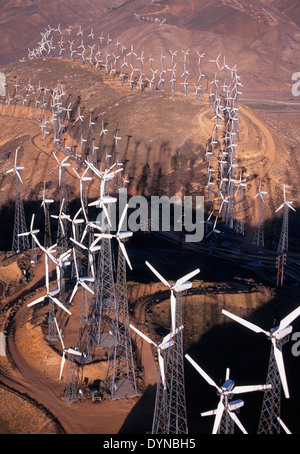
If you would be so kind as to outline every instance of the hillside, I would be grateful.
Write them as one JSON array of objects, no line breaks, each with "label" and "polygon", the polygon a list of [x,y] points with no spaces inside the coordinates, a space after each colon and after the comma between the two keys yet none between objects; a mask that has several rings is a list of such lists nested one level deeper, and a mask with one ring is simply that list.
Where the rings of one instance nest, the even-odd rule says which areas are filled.
[{"label": "hillside", "polygon": [[[115,0],[114,2],[86,0],[79,2],[54,1],[49,4],[45,1],[21,2],[11,0],[2,4],[1,13],[1,31],[3,46],[0,55],[0,64],[4,65],[18,60],[27,55],[27,48],[32,49],[40,39],[40,33],[50,26],[54,28],[59,27],[67,40],[66,29],[71,25],[74,37],[78,37],[78,29],[82,27],[86,45],[91,28],[97,38],[102,33],[109,36],[115,44],[117,39],[128,48],[133,43],[137,53],[152,54],[153,59],[159,59],[161,52],[169,55],[169,50],[182,50],[190,49],[190,63],[191,70],[196,67],[197,58],[196,51],[204,52],[206,63],[205,72],[210,79],[214,69],[208,62],[220,53],[230,66],[237,64],[245,85],[245,91],[257,90],[262,91],[277,90],[288,91],[291,84],[291,75],[298,70],[295,57],[299,52],[299,29],[297,23],[299,8],[295,2],[271,2],[253,1],[250,7],[247,1],[220,0],[183,2],[176,0],[150,2],[143,0]],[[163,26],[149,22],[156,19],[167,21]]]}]

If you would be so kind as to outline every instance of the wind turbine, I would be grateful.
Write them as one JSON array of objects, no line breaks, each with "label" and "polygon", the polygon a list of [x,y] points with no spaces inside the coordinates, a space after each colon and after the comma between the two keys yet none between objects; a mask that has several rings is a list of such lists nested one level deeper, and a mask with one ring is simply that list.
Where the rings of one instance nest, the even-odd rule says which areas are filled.
[{"label": "wind turbine", "polygon": [[59,292],[59,288],[55,289],[51,291],[49,285],[49,279],[48,260],[48,256],[49,255],[45,254],[45,264],[46,270],[45,274],[46,284],[46,295],[43,296],[35,300],[27,305],[27,307],[30,307],[44,301],[47,297],[49,299],[59,307],[69,314],[71,316],[71,312],[55,297]]},{"label": "wind turbine", "polygon": [[59,380],[63,379],[62,378],[62,374],[65,363],[66,355],[69,355],[74,356],[72,355],[78,356],[82,356],[82,353],[72,348],[71,347],[67,349],[64,344],[61,334],[56,318],[54,318],[57,330],[62,347],[63,352],[62,355],[61,365],[60,369]]},{"label": "wind turbine", "polygon": [[264,215],[263,213],[264,209],[264,204],[265,202],[264,195],[267,194],[267,191],[262,191],[262,181],[260,178],[259,189],[259,190],[255,196],[254,199],[259,198],[258,220],[258,223],[256,231],[253,238],[252,244],[256,246],[257,247],[264,247],[264,229],[263,231]]},{"label": "wind turbine", "polygon": [[286,376],[282,352],[282,346],[293,329],[290,323],[300,315],[300,306],[299,306],[281,320],[278,326],[274,327],[270,331],[266,331],[257,326],[252,323],[222,309],[222,313],[251,330],[257,333],[264,333],[271,342],[271,349],[267,377],[267,382],[272,384],[272,390],[265,393],[259,424],[258,433],[280,433],[280,406],[281,384],[286,398],[290,397]]},{"label": "wind turbine", "polygon": [[65,230],[63,221],[69,219],[70,216],[65,214],[63,211],[64,203],[65,202],[63,198],[62,200],[59,213],[58,215],[51,215],[52,218],[58,219],[61,229],[63,237],[64,235],[65,237]]},{"label": "wind turbine", "polygon": [[176,328],[178,328],[176,325],[176,294],[187,290],[191,288],[193,284],[188,280],[190,279],[200,272],[200,269],[197,269],[191,272],[179,279],[173,284],[169,284],[167,280],[148,262],[146,260],[146,264],[151,270],[159,279],[162,283],[170,289],[171,293],[171,311],[172,333],[175,333]]},{"label": "wind turbine", "polygon": [[220,230],[216,229],[216,227],[218,216],[216,216],[213,226],[212,230],[207,234],[206,238],[207,238],[212,234],[217,235],[215,234],[220,234],[221,232]]},{"label": "wind turbine", "polygon": [[64,168],[70,166],[70,163],[66,161],[70,158],[67,156],[60,162],[57,157],[55,152],[53,152],[53,155],[59,166],[59,186],[61,186],[64,182],[62,173]]},{"label": "wind turbine", "polygon": [[279,256],[284,254],[286,255],[288,251],[288,225],[289,209],[296,211],[294,207],[292,205],[293,201],[287,201],[286,198],[286,185],[283,185],[284,200],[283,202],[275,212],[277,213],[279,211],[283,208],[284,208],[284,212],[282,226],[279,243],[278,246],[277,251],[277,255]]},{"label": "wind turbine", "polygon": [[33,214],[32,217],[30,226],[30,230],[27,232],[20,233],[18,236],[26,236],[31,235],[33,236],[37,234],[41,230],[37,229],[33,229],[34,220],[35,216],[35,214]]},{"label": "wind turbine", "polygon": [[18,151],[20,147],[17,147],[15,154],[14,164],[13,168],[9,169],[6,173],[10,173],[14,172],[16,176],[16,196],[15,207],[14,226],[12,246],[12,250],[16,252],[27,249],[30,247],[28,239],[25,235],[20,241],[20,234],[25,233],[27,229],[24,208],[24,204],[23,200],[22,193],[21,183],[23,183],[19,172],[25,168],[22,166],[18,166],[17,163]]},{"label": "wind turbine", "polygon": [[258,326],[231,313],[225,310],[222,310],[222,313],[232,319],[251,330],[257,333],[261,333],[265,334],[270,341],[272,345],[271,354],[274,353],[275,360],[283,389],[286,398],[290,397],[286,376],[282,352],[281,347],[282,342],[292,331],[292,326],[289,324],[300,315],[300,306],[299,306],[280,321],[279,325],[273,328],[269,331],[264,330]]},{"label": "wind turbine", "polygon": [[[166,389],[166,378],[165,363],[164,356],[163,352],[172,346],[174,342],[173,339],[175,333],[170,333],[166,336],[165,336],[161,342],[157,344],[131,324],[130,323],[129,327],[133,330],[140,336],[150,344],[154,345],[156,348],[158,353],[159,367],[159,378],[160,378],[163,385],[163,388]],[[181,330],[183,327],[178,328]]]},{"label": "wind turbine", "polygon": [[[256,385],[236,386],[234,381],[229,378],[229,369],[227,369],[226,374],[225,382],[219,387],[210,376],[186,353],[185,357],[192,365],[202,377],[206,380],[208,384],[216,388],[220,399],[218,404],[217,409],[212,411],[203,413],[202,416],[215,415],[215,418],[213,427],[212,434],[217,434],[219,430],[224,412],[226,412],[230,417],[239,427],[243,433],[247,433],[242,424],[237,417],[233,412],[229,401],[233,395],[250,392],[256,391],[260,391],[268,389],[272,387],[272,384],[262,385]],[[238,404],[238,401],[233,401],[232,403]]]},{"label": "wind turbine", "polygon": [[87,213],[86,214],[87,205],[86,188],[85,186],[87,182],[92,180],[92,177],[90,176],[85,176],[85,175],[88,170],[88,166],[80,177],[78,173],[73,167],[73,170],[80,182],[80,198],[83,212],[85,219],[86,222],[88,222]]},{"label": "wind turbine", "polygon": [[120,172],[124,169],[120,168],[114,171],[110,171],[116,166],[116,163],[114,164],[103,172],[99,172],[90,162],[86,161],[87,164],[96,175],[101,178],[100,193],[100,197],[95,201],[90,203],[89,206],[96,206],[102,208],[110,226],[111,226],[111,223],[107,207],[106,205],[109,205],[116,202],[118,200],[114,197],[105,194],[106,192],[106,188],[107,182],[113,179],[116,173]]},{"label": "wind turbine", "polygon": [[8,173],[6,174],[14,172],[17,176],[20,182],[23,183],[19,172],[20,170],[24,170],[24,166],[17,166],[17,163],[18,151],[20,147],[17,147],[15,152],[15,156],[14,165],[12,168],[5,172]]},{"label": "wind turbine", "polygon": [[73,290],[70,298],[69,303],[71,303],[77,291],[79,285],[92,294],[94,294],[94,292],[87,284],[87,282],[94,282],[94,277],[80,277],[79,274],[77,265],[75,249],[73,247],[73,257],[76,273],[77,280],[75,286]]},{"label": "wind turbine", "polygon": [[[96,238],[91,245],[91,248],[94,248],[100,239],[105,238],[109,239],[116,238],[118,242],[120,248],[125,258],[130,269],[132,270],[132,266],[126,250],[125,246],[123,242],[125,240],[133,235],[133,232],[129,231],[120,231],[126,214],[128,209],[129,204],[126,204],[121,216],[116,234],[106,233],[95,234]],[[88,224],[92,227],[98,228],[100,231],[102,227],[98,227],[96,223],[95,225],[94,223],[92,224]]]}]

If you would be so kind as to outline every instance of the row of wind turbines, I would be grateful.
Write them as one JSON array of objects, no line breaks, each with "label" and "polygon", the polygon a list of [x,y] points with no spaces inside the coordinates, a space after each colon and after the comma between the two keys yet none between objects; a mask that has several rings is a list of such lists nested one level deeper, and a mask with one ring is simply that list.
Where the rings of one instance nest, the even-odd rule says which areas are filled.
[{"label": "row of wind turbines", "polygon": [[[151,54],[147,58],[143,50],[137,55],[133,43],[126,45],[118,40],[113,40],[108,33],[105,37],[103,32],[98,36],[93,28],[85,34],[81,26],[76,31],[71,25],[63,31],[59,23],[55,29],[49,25],[41,33],[42,38],[34,49],[28,49],[27,59],[57,56],[59,58],[66,58],[72,61],[78,60],[84,65],[87,61],[90,68],[94,68],[98,71],[114,77],[118,77],[123,85],[127,83],[132,91],[137,87],[142,94],[147,88],[151,90],[156,89],[163,91],[168,90],[172,92],[181,91],[185,95],[194,91],[196,101],[203,97],[204,90],[208,90],[209,84],[208,77],[203,71],[203,60],[206,54],[197,50],[191,54],[191,49],[169,50],[166,56],[162,51],[158,63]],[[221,66],[233,74],[236,70],[236,64],[231,68],[225,63]],[[217,63],[220,69],[220,53],[216,59],[210,59],[208,63]],[[25,62],[27,57],[23,57],[20,62]],[[210,85],[217,83],[216,77]],[[206,87],[202,84],[206,80]],[[183,58],[177,59],[180,54]],[[182,90],[177,89],[182,85]],[[169,60],[166,65],[168,56]],[[171,75],[167,78],[167,74]]]}]

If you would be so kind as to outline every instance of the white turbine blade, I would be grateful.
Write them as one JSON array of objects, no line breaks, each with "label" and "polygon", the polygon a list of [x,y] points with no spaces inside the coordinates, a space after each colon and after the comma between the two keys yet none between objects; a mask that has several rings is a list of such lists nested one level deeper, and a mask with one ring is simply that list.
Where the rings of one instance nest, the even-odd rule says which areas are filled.
[{"label": "white turbine blade", "polygon": [[93,256],[89,251],[89,255],[88,257],[91,271],[93,279],[94,277],[95,279],[94,265]]},{"label": "white turbine blade", "polygon": [[20,175],[18,171],[16,169],[16,173],[21,183],[23,183],[23,182]]},{"label": "white turbine blade", "polygon": [[78,173],[74,167],[72,167],[73,170],[78,179],[80,180],[80,177]]},{"label": "white turbine blade", "polygon": [[163,338],[162,342],[159,344],[159,348],[161,349],[165,349],[172,345],[171,342],[171,340],[173,344],[173,339],[175,335],[176,335],[184,328],[182,324],[180,327],[175,329],[174,332],[171,332]]},{"label": "white turbine blade", "polygon": [[57,281],[59,290],[60,292],[60,281],[61,275],[60,268],[57,264],[56,269]]},{"label": "white turbine blade", "polygon": [[231,418],[244,434],[247,434],[247,431],[246,430],[235,413],[228,410],[228,413]]},{"label": "white turbine blade", "polygon": [[[74,222],[77,218],[80,212],[83,211],[82,207],[80,208],[79,209],[75,215],[73,220]],[[77,219],[77,223],[81,223],[85,221],[83,219],[79,219],[78,221]]]},{"label": "white turbine blade", "polygon": [[110,226],[111,226],[111,222],[110,220],[108,211],[106,206],[103,202],[102,204],[102,207],[106,217]]},{"label": "white turbine blade", "polygon": [[285,424],[283,422],[280,417],[277,417],[277,419],[279,422],[281,426],[284,430],[286,434],[291,434],[290,430],[289,430]]},{"label": "white turbine blade", "polygon": [[87,250],[88,248],[80,242],[79,242],[73,238],[71,237],[70,236],[70,240],[76,244],[80,247]]},{"label": "white turbine blade", "polygon": [[45,278],[47,293],[49,292],[49,269],[48,264],[47,255],[45,255]]},{"label": "white turbine blade", "polygon": [[144,339],[149,343],[155,345],[157,348],[157,346],[153,341],[140,331],[132,325],[131,324],[129,325],[131,329],[132,329]]},{"label": "white turbine blade", "polygon": [[73,355],[82,356],[82,353],[71,348],[68,348],[66,351],[66,353],[69,353]]},{"label": "white turbine blade", "polygon": [[61,336],[60,330],[58,325],[56,317],[54,317],[54,319],[56,327],[59,337],[60,341],[62,345],[63,351],[65,348],[62,337]]},{"label": "white turbine blade", "polygon": [[125,206],[124,210],[123,211],[120,219],[118,228],[117,235],[121,232],[120,231],[121,228],[125,217],[128,209],[128,202]]},{"label": "white turbine blade", "polygon": [[30,227],[30,231],[34,230],[33,229],[33,227],[35,215],[34,213],[32,216]]},{"label": "white turbine blade", "polygon": [[230,391],[230,393],[234,394],[238,394],[243,393],[257,391],[261,391],[272,388],[272,385],[270,384],[266,385],[253,385],[239,386],[235,386],[233,390]]},{"label": "white turbine blade", "polygon": [[155,269],[150,263],[146,261],[145,263],[159,279],[162,283],[163,283],[168,287],[170,288],[170,284],[159,274],[159,272],[155,270]]},{"label": "white turbine blade", "polygon": [[159,365],[161,380],[164,388],[166,388],[165,373],[164,363],[164,359],[160,352],[159,351],[158,357],[159,361]]},{"label": "white turbine blade", "polygon": [[15,156],[15,168],[17,164],[18,147],[17,149],[16,147]]},{"label": "white turbine blade", "polygon": [[225,380],[229,380],[230,374],[230,369],[228,368],[227,367],[226,372]]},{"label": "white turbine blade", "polygon": [[[50,248],[48,249],[44,248],[39,242],[37,239],[37,238],[34,234],[33,236],[35,240],[35,241],[43,252],[56,264],[54,265],[58,265],[58,263],[56,259],[51,255],[49,251],[50,249]],[[55,246],[57,246],[55,245],[53,246],[51,247],[53,248]]]},{"label": "white turbine blade", "polygon": [[206,416],[212,416],[216,415],[217,411],[217,409],[213,410],[211,410],[201,413],[201,416],[205,417]]},{"label": "white turbine blade", "polygon": [[132,270],[132,266],[126,250],[125,246],[123,242],[117,238],[119,243],[119,246],[123,254],[130,269]]},{"label": "white turbine blade", "polygon": [[71,315],[71,313],[57,298],[53,297],[50,294],[49,296],[55,304],[56,304],[66,312],[70,315]]},{"label": "white turbine blade", "polygon": [[284,206],[284,204],[282,204],[275,212],[275,213],[282,209]]},{"label": "white turbine blade", "polygon": [[286,202],[286,205],[291,209],[294,211],[296,211],[296,209],[290,204],[293,202]]},{"label": "white turbine blade", "polygon": [[82,280],[80,280],[80,283],[82,286],[83,287],[92,294],[94,294],[94,291]]},{"label": "white turbine blade", "polygon": [[283,329],[287,326],[296,318],[300,315],[300,306],[299,306],[284,318],[281,321],[279,325],[279,331]]},{"label": "white turbine blade", "polygon": [[263,333],[267,335],[268,336],[271,334],[250,322],[243,319],[225,310],[222,310],[222,312],[225,316],[226,315],[232,319],[243,325],[249,329],[257,333]]},{"label": "white turbine blade", "polygon": [[172,329],[172,333],[174,333],[176,328],[176,298],[174,294],[173,290],[171,290],[171,297],[170,301],[171,307],[171,317]]},{"label": "white turbine blade", "polygon": [[219,392],[223,392],[222,391],[218,386],[208,375],[191,357],[187,354],[186,353],[185,357],[193,366],[198,372],[210,385],[215,387]]},{"label": "white turbine blade", "polygon": [[176,285],[176,287],[179,286],[187,281],[188,281],[193,277],[200,272],[200,269],[196,269],[185,276],[177,280]]},{"label": "white turbine blade", "polygon": [[284,364],[283,357],[281,350],[278,349],[275,338],[272,338],[272,342],[274,350],[275,359],[277,364],[278,370],[280,377],[285,396],[288,400],[289,396],[290,398],[289,391],[286,376]]},{"label": "white turbine blade", "polygon": [[65,362],[65,351],[63,351],[62,359],[61,364],[59,379],[61,380],[63,370]]},{"label": "white turbine blade", "polygon": [[74,287],[70,298],[69,303],[71,303],[77,291],[78,287],[78,282],[77,282]]},{"label": "white turbine blade", "polygon": [[223,413],[224,409],[224,405],[222,401],[222,396],[218,405],[216,414],[214,422],[212,434],[216,434],[218,431]]},{"label": "white turbine blade", "polygon": [[76,257],[75,248],[73,248],[73,260],[74,262],[76,275],[77,279],[79,279],[79,275],[78,270]]},{"label": "white turbine blade", "polygon": [[42,296],[44,297],[41,297],[28,304],[27,307],[30,307],[43,301],[45,301],[43,300],[47,297],[46,296]]}]

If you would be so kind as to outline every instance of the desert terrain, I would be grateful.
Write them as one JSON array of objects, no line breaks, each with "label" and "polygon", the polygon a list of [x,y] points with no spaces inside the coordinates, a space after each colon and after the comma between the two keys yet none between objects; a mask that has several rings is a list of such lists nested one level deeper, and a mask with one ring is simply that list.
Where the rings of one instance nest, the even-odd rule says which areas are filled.
[{"label": "desert terrain", "polygon": [[[223,382],[227,366],[238,384],[265,383],[270,343],[225,319],[220,310],[227,309],[268,329],[299,305],[299,266],[300,240],[297,226],[299,217],[299,100],[291,94],[292,74],[298,71],[300,11],[298,2],[217,0],[209,1],[154,1],[134,0],[53,2],[5,0],[0,2],[1,35],[4,44],[0,53],[0,72],[5,73],[7,97],[2,97],[0,107],[0,158],[2,162],[0,180],[1,244],[0,279],[0,330],[6,337],[6,356],[0,357],[0,434],[151,434],[158,370],[156,350],[133,333],[132,340],[139,395],[121,399],[93,402],[89,390],[94,383],[105,380],[106,354],[98,348],[92,363],[77,367],[84,396],[80,401],[69,404],[63,399],[67,369],[58,380],[62,354],[60,342],[47,340],[48,305],[42,304],[28,308],[27,304],[45,293],[45,263],[40,250],[36,266],[30,263],[30,250],[15,255],[11,250],[15,201],[15,180],[7,171],[12,168],[17,147],[19,165],[24,165],[22,190],[27,226],[35,213],[35,227],[40,229],[40,240],[44,233],[44,213],[41,205],[45,181],[48,198],[54,198],[50,214],[58,214],[60,200],[59,173],[53,152],[62,160],[66,155],[66,149],[43,137],[42,118],[53,121],[51,109],[42,110],[35,101],[40,86],[49,88],[49,98],[54,89],[64,90],[64,108],[70,107],[70,123],[66,123],[62,138],[64,144],[80,149],[79,109],[83,117],[82,136],[86,138],[85,159],[93,157],[89,121],[94,120],[93,133],[98,150],[97,164],[102,167],[103,123],[107,128],[106,142],[112,161],[116,158],[115,135],[118,130],[121,138],[119,159],[123,166],[129,196],[140,195],[203,195],[207,201],[207,174],[205,153],[214,128],[214,111],[210,103],[210,92],[215,69],[215,60],[220,53],[220,65],[236,66],[243,85],[239,101],[240,133],[236,151],[238,168],[242,168],[247,186],[245,190],[245,236],[232,249],[229,237],[212,242],[205,240],[197,244],[188,244],[175,232],[136,232],[125,245],[134,269],[127,269],[127,288],[130,322],[158,342],[170,329],[169,292],[145,266],[145,259],[153,264],[170,283],[199,266],[201,272],[193,281],[193,286],[183,298],[183,348],[219,383]],[[138,57],[144,52],[147,75],[150,54],[159,69],[161,54],[167,55],[165,68],[169,68],[171,50],[178,50],[178,80],[183,70],[183,51],[189,50],[190,91],[184,95],[182,87],[151,90],[148,82],[143,93],[132,89],[115,75],[77,58],[72,61],[67,50],[60,59],[57,42],[61,35],[67,44],[69,26],[78,46],[82,38],[76,34],[82,28],[86,48],[94,42],[90,31],[112,40],[102,48],[103,54],[115,52],[116,42],[125,43],[128,53],[132,44]],[[212,431],[212,418],[202,418],[199,413],[215,408],[217,401],[215,391],[185,362],[186,407],[190,434],[206,434]],[[284,358],[292,399],[282,399],[282,418],[293,433],[299,433],[298,401],[299,360],[291,353],[292,340],[284,346]],[[276,286],[276,251],[282,223],[282,212],[275,213],[282,202],[284,183],[296,210],[289,218],[289,252],[284,286]],[[71,317],[58,308],[57,315],[68,348],[77,344],[80,319],[80,291],[70,305]],[[82,173],[85,162],[70,153],[66,177],[70,212],[73,217],[80,205],[79,183],[72,168]],[[264,212],[265,252],[260,256],[253,252],[251,241],[257,224],[258,206],[257,193],[261,179],[266,192]],[[245,406],[239,414],[249,433],[256,433],[263,394],[245,396]],[[38,55],[29,59],[30,50],[37,48],[41,35],[48,27],[61,30],[53,32],[56,48],[53,56]],[[198,75],[198,51],[206,54],[203,60],[203,96],[196,98],[194,85]],[[94,179],[86,186],[89,203],[99,197],[99,180]],[[52,235],[55,242],[58,224],[51,219]],[[73,289],[70,281],[65,289],[68,297]],[[210,215],[210,203],[205,206],[205,219]],[[97,210],[89,209],[91,219],[96,219]],[[293,323],[295,333],[300,326],[300,320]],[[56,288],[54,276],[50,288]]]}]

